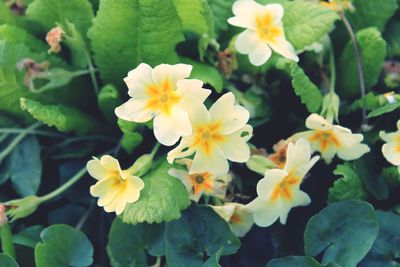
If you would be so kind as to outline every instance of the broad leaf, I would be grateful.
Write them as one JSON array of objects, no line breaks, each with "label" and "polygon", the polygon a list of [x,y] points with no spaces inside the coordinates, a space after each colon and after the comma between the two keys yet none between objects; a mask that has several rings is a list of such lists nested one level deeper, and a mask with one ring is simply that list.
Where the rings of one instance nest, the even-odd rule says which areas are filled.
[{"label": "broad leaf", "polygon": [[15,260],[10,257],[6,255],[1,253],[0,256],[0,266],[3,267],[19,267],[19,266]]},{"label": "broad leaf", "polygon": [[181,210],[185,209],[190,203],[187,191],[183,184],[176,178],[169,175],[168,171],[172,166],[163,161],[155,165],[153,171],[143,177],[143,179],[145,186],[141,193],[140,198],[137,202],[126,205],[122,218],[124,222],[134,224],[143,222],[152,223],[159,223],[165,221],[169,221],[177,219],[181,216]]},{"label": "broad leaf", "polygon": [[35,225],[37,226],[32,226],[25,229],[21,231],[13,236],[13,243],[24,246],[28,247],[33,248],[40,242],[40,234],[44,228],[44,227],[40,225]]},{"label": "broad leaf", "polygon": [[37,52],[42,52],[47,50],[48,49],[46,45],[28,32],[22,29],[12,25],[8,25],[4,24],[6,25],[0,25],[0,40],[5,40],[11,43],[18,44],[22,43],[29,47],[32,51]]},{"label": "broad leaf", "polygon": [[269,262],[266,267],[334,267],[338,265],[332,263],[325,265],[320,264],[320,263],[313,258],[312,257],[302,256],[290,256],[286,257],[277,259],[274,259]]},{"label": "broad leaf", "polygon": [[118,119],[117,118],[114,112],[115,108],[121,104],[121,100],[119,92],[113,85],[109,84],[101,88],[98,96],[97,97],[98,105],[105,118],[110,122],[114,122]]},{"label": "broad leaf", "polygon": [[222,33],[228,30],[229,25],[227,22],[228,18],[229,18],[233,16],[232,10],[232,6],[235,1],[236,0],[225,0],[223,1],[208,1],[211,10],[213,15],[215,26],[215,31],[218,37],[219,33]]},{"label": "broad leaf", "polygon": [[194,203],[191,207],[184,211],[182,217],[178,220],[173,221],[166,224],[165,238],[167,254],[167,261],[170,266],[176,266],[199,267],[203,266],[205,257],[213,257],[222,248],[221,255],[229,255],[234,253],[240,248],[240,241],[231,231],[227,223],[209,207],[204,206],[200,207]]},{"label": "broad leaf", "polygon": [[400,107],[400,102],[395,102],[397,103],[390,103],[373,110],[369,113],[368,114],[368,118],[370,118],[377,117],[396,110]]},{"label": "broad leaf", "polygon": [[316,256],[323,252],[322,263],[336,262],[343,267],[351,267],[355,266],[361,261],[371,248],[374,241],[378,233],[378,226],[374,209],[371,205],[365,202],[351,200],[331,204],[310,219],[307,224],[304,235],[305,247],[306,254],[312,256]]},{"label": "broad leaf", "polygon": [[35,247],[35,262],[37,267],[64,267],[77,266],[81,267],[90,266],[93,262],[93,249],[92,245],[86,236],[80,231],[67,225],[58,224],[60,225],[53,225],[45,229],[41,233],[41,237],[42,241]]}]

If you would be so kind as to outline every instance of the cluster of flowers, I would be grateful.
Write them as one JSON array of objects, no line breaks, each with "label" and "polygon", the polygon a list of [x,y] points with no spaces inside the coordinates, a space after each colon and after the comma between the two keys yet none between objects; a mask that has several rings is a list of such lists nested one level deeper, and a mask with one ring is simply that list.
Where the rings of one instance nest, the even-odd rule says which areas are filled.
[{"label": "cluster of flowers", "polygon": [[[158,142],[166,146],[178,145],[167,154],[167,159],[170,164],[176,163],[184,165],[186,169],[171,167],[168,174],[182,181],[193,201],[199,201],[203,194],[226,201],[226,192],[232,177],[229,171],[228,161],[243,163],[248,161],[250,156],[249,140],[252,136],[252,127],[248,124],[249,112],[235,102],[235,96],[231,93],[223,94],[208,110],[204,103],[212,91],[203,88],[203,81],[189,78],[193,66],[182,64],[172,65],[162,64],[153,68],[143,63],[129,73],[125,80],[131,99],[114,110],[116,114],[121,119],[138,123],[144,123],[153,120],[154,134]],[[336,156],[344,160],[354,160],[369,152],[369,147],[362,143],[363,134],[353,134],[351,130],[337,125],[317,114],[311,114],[305,122],[308,131],[295,134],[279,144],[275,155],[271,155],[270,159],[275,163],[275,168],[267,170],[264,177],[257,183],[257,197],[247,205],[227,202],[221,205],[211,206],[218,214],[230,224],[233,232],[242,237],[251,227],[253,222],[262,227],[268,227],[278,219],[284,225],[292,207],[308,205],[311,201],[310,197],[300,189],[301,182],[320,157],[311,155],[318,151],[327,164]],[[261,5],[252,0],[239,0],[233,6],[234,16],[227,21],[231,24],[247,29],[237,37],[235,45],[238,52],[249,55],[250,62],[255,65],[260,65],[266,62],[273,51],[291,60],[298,61],[294,48],[285,38],[282,22],[284,10],[280,4]],[[87,163],[87,170],[98,182],[91,187],[91,195],[99,197],[98,205],[104,207],[105,211],[121,214],[128,203],[133,203],[140,199],[140,192],[144,187],[144,183],[133,169],[122,170],[117,159],[105,154],[99,159],[95,158]],[[384,155],[392,164],[400,166],[400,120],[397,133],[381,133],[381,137],[387,142],[382,149]]]}]

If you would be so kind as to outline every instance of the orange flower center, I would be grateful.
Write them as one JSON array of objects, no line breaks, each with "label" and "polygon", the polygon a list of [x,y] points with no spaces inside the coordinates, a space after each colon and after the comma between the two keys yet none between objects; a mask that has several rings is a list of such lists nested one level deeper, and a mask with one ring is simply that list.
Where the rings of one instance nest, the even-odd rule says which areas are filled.
[{"label": "orange flower center", "polygon": [[230,223],[234,224],[238,224],[242,223],[242,218],[236,213],[234,213],[231,217],[229,221],[230,221]]},{"label": "orange flower center", "polygon": [[266,41],[273,42],[274,42],[275,38],[276,38],[283,34],[281,27],[274,25],[273,22],[272,15],[268,13],[266,15],[258,17],[256,19],[257,32],[260,38]]},{"label": "orange flower center", "polygon": [[288,174],[282,181],[276,185],[272,192],[271,200],[275,201],[279,198],[282,198],[288,200],[292,200],[293,196],[293,190],[292,192],[293,186],[294,186],[299,184],[301,180],[293,175],[294,174]]},{"label": "orange flower center", "polygon": [[169,115],[173,106],[179,102],[181,98],[180,96],[176,94],[175,87],[173,87],[169,79],[165,79],[159,86],[154,84],[150,85],[146,88],[147,93],[150,97],[145,107],[154,111],[163,113]]},{"label": "orange flower center", "polygon": [[200,192],[212,192],[213,188],[213,181],[211,178],[211,174],[206,172],[204,173],[199,173],[191,175],[189,177],[190,180],[192,185],[192,189],[194,194],[198,194]]},{"label": "orange flower center", "polygon": [[196,127],[194,131],[194,140],[191,146],[193,148],[200,148],[206,155],[210,155],[212,150],[215,145],[216,144],[221,143],[225,140],[224,136],[220,133],[221,127],[221,123],[219,122],[214,122],[209,124]]},{"label": "orange flower center", "polygon": [[322,152],[326,151],[330,146],[340,147],[342,145],[341,144],[336,134],[331,130],[322,131],[320,130],[316,130],[315,133],[308,138],[310,142],[319,142],[320,146]]}]

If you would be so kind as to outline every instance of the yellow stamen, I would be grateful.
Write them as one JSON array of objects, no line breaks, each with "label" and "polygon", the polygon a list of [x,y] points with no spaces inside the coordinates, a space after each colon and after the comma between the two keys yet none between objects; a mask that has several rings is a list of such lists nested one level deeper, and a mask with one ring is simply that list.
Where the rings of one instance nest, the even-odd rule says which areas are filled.
[{"label": "yellow stamen", "polygon": [[308,138],[310,142],[319,142],[321,149],[322,152],[326,151],[329,147],[333,145],[337,148],[341,146],[341,144],[336,134],[331,130],[321,131],[323,130],[316,130],[314,134]]},{"label": "yellow stamen", "polygon": [[176,94],[175,87],[171,83],[169,79],[166,79],[159,85],[152,84],[147,86],[146,91],[150,97],[147,103],[145,108],[150,109],[154,111],[163,113],[169,115],[171,111],[172,107],[180,101],[181,97]]},{"label": "yellow stamen", "polygon": [[196,149],[196,148],[200,147],[200,148],[206,155],[210,155],[214,145],[222,142],[225,140],[224,136],[220,133],[221,123],[217,122],[216,122],[206,125],[198,126],[195,130],[194,136],[194,140],[191,146],[191,147]]},{"label": "yellow stamen", "polygon": [[212,192],[213,188],[213,182],[211,178],[211,174],[206,172],[204,173],[199,173],[188,176],[191,182],[193,191],[194,194],[198,194],[200,192]]},{"label": "yellow stamen", "polygon": [[271,199],[274,201],[281,197],[287,200],[292,200],[293,196],[292,191],[292,187],[299,184],[301,180],[293,175],[294,174],[290,174],[284,178],[281,182],[276,185],[272,192]]},{"label": "yellow stamen", "polygon": [[261,16],[256,18],[257,31],[260,38],[266,41],[273,42],[275,41],[275,39],[283,34],[281,27],[274,25],[273,22],[272,15],[268,13],[267,14],[261,17]]}]

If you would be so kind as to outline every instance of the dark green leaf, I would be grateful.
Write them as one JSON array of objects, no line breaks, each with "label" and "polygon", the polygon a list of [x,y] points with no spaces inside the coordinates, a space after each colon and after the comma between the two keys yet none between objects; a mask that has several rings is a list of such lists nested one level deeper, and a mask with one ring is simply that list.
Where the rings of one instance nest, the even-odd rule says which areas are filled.
[{"label": "dark green leaf", "polygon": [[380,116],[384,114],[389,113],[393,111],[398,109],[400,106],[400,102],[395,102],[397,103],[390,103],[380,107],[376,109],[375,109],[369,113],[368,114],[368,118],[371,118]]},{"label": "dark green leaf", "polygon": [[221,33],[228,30],[229,25],[227,22],[228,18],[232,17],[233,15],[232,10],[232,6],[235,1],[236,0],[225,0],[223,1],[208,1],[212,12],[215,24],[215,29],[217,36]]},{"label": "dark green leaf", "polygon": [[35,225],[37,226],[32,226],[25,229],[21,231],[13,236],[13,242],[16,244],[28,247],[33,248],[40,242],[40,234],[44,228],[44,227],[40,225]]},{"label": "dark green leaf", "polygon": [[305,256],[289,256],[284,258],[274,259],[269,262],[266,267],[325,267],[333,267],[338,266],[335,264],[331,264],[323,265],[318,262],[314,258]]},{"label": "dark green leaf", "polygon": [[386,29],[383,35],[384,35],[384,39],[386,40],[388,47],[388,56],[391,57],[400,56],[400,21],[396,20],[392,20],[394,21],[391,21],[387,24]]},{"label": "dark green leaf", "polygon": [[8,256],[4,254],[0,254],[0,266],[3,267],[19,267],[19,266],[15,260]]},{"label": "dark green leaf", "polygon": [[99,107],[103,114],[106,119],[110,122],[114,122],[118,119],[117,118],[114,112],[115,108],[121,104],[121,100],[119,92],[117,88],[110,84],[101,88],[97,99]]}]

